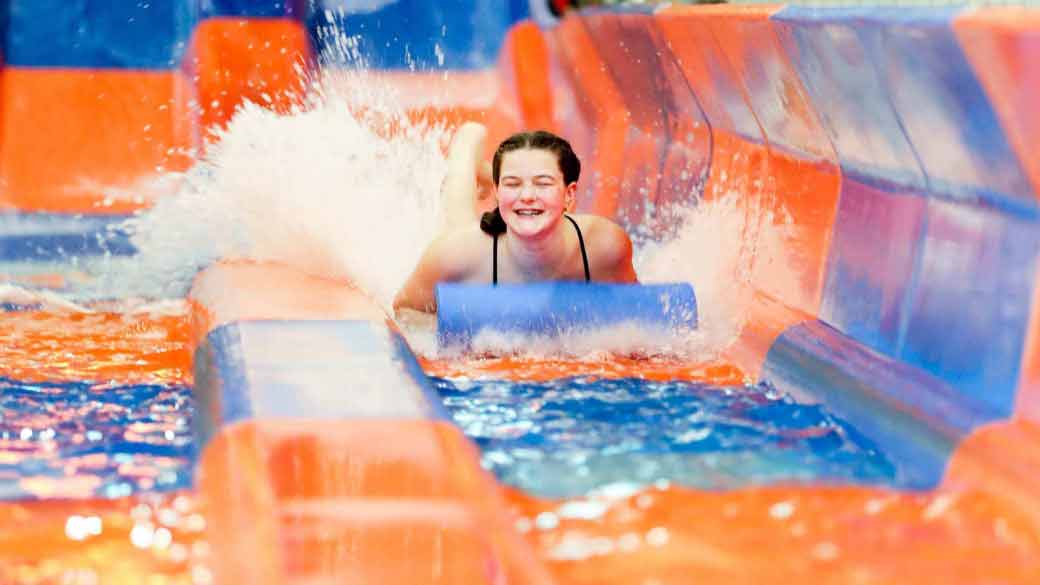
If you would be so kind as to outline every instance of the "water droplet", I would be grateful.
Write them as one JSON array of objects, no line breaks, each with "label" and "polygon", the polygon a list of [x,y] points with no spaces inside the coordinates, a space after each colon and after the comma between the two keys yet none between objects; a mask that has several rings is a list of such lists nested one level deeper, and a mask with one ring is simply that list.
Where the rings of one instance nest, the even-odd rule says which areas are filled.
[{"label": "water droplet", "polygon": [[769,514],[772,518],[780,520],[789,518],[794,514],[795,508],[794,504],[789,501],[782,501],[772,505],[769,510]]},{"label": "water droplet", "polygon": [[172,542],[172,534],[169,529],[162,527],[155,530],[152,541],[152,547],[159,549],[165,549],[169,547]]},{"label": "water droplet", "polygon": [[638,549],[641,543],[641,540],[639,535],[635,533],[624,533],[618,540],[618,549],[623,552],[633,552]]},{"label": "water droplet", "polygon": [[663,546],[668,543],[670,536],[668,529],[664,527],[656,527],[649,530],[646,535],[646,542],[652,546],[659,547]]},{"label": "water droplet", "polygon": [[135,547],[145,549],[151,547],[155,534],[155,528],[150,524],[139,524],[134,526],[130,533],[130,538],[131,542]]},{"label": "water droplet", "polygon": [[840,553],[838,546],[830,542],[821,542],[814,547],[812,551],[813,556],[819,560],[828,561],[836,559]]},{"label": "water droplet", "polygon": [[65,526],[65,536],[71,540],[78,541],[84,540],[90,535],[85,521],[86,519],[78,515],[74,515],[67,518]]},{"label": "water droplet", "polygon": [[686,444],[701,441],[709,437],[712,433],[712,429],[709,427],[703,427],[703,428],[688,430],[675,439],[679,444]]},{"label": "water droplet", "polygon": [[559,520],[557,516],[550,512],[542,512],[535,518],[535,526],[540,530],[547,531],[556,528],[559,524]]}]

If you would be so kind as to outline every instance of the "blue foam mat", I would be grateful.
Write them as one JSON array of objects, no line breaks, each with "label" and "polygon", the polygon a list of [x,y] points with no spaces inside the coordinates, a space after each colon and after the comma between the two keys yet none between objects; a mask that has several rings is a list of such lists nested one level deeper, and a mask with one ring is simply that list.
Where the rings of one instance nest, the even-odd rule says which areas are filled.
[{"label": "blue foam mat", "polygon": [[627,322],[650,326],[670,328],[692,328],[697,326],[697,305],[693,288],[688,283],[644,285],[568,282],[544,282],[531,284],[502,285],[442,284],[437,286],[438,334],[442,343],[466,343],[481,330],[486,329],[510,333],[541,334],[554,334],[570,330],[594,328]]}]

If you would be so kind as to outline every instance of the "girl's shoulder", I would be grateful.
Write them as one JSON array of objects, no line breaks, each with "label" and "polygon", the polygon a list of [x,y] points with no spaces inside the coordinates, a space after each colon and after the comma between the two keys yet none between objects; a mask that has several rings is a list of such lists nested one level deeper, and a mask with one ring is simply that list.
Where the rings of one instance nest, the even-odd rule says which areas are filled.
[{"label": "girl's shoulder", "polygon": [[431,251],[440,267],[440,271],[445,277],[453,280],[466,278],[476,271],[481,269],[488,263],[488,259],[492,253],[490,244],[492,237],[480,230],[478,226],[466,226],[444,233],[437,237],[431,245]]},{"label": "girl's shoulder", "polygon": [[578,224],[588,243],[593,244],[598,243],[608,247],[613,247],[619,245],[631,245],[629,236],[623,227],[612,220],[602,216],[591,214],[569,214]]},{"label": "girl's shoulder", "polygon": [[611,268],[616,265],[630,263],[632,254],[632,245],[630,237],[622,226],[608,218],[591,214],[571,214],[581,229],[591,261],[601,267]]}]

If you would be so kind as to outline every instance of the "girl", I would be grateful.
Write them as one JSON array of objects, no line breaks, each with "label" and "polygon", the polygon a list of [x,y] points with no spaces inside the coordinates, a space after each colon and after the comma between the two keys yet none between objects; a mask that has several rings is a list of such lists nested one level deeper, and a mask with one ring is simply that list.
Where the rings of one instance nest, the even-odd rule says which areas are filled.
[{"label": "girl", "polygon": [[[574,208],[581,163],[566,140],[546,131],[522,132],[505,139],[495,151],[490,170],[480,160],[487,132],[482,125],[467,122],[455,133],[449,150],[448,173],[442,187],[448,225],[445,231],[430,244],[414,271],[394,300],[394,310],[409,309],[430,313],[436,312],[435,287],[438,282],[497,283],[519,283],[552,280],[568,280],[628,283],[638,282],[632,264],[632,243],[623,229],[614,222],[600,216],[567,213]],[[493,195],[498,206],[477,220],[476,203]]]}]

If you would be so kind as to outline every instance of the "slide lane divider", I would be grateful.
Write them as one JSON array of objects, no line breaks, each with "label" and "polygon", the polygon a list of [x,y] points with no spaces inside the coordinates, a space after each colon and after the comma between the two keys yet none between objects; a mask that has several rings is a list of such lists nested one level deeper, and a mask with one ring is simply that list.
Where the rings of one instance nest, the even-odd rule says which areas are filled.
[{"label": "slide lane divider", "polygon": [[311,277],[277,265],[218,263],[199,274],[191,292],[195,323],[196,421],[202,449],[196,476],[207,514],[218,580],[232,582],[246,578],[255,583],[351,582],[496,583],[501,581],[551,584],[551,579],[513,529],[494,480],[480,468],[478,451],[448,418],[436,394],[400,334],[388,325],[379,306],[348,284]]},{"label": "slide lane divider", "polygon": [[872,350],[818,320],[787,328],[771,347],[761,377],[779,389],[805,402],[823,404],[875,443],[896,467],[895,487],[914,489],[932,489],[941,483],[950,456],[960,440],[981,424],[997,419],[999,415],[985,405],[968,401],[949,385],[924,371]]}]

